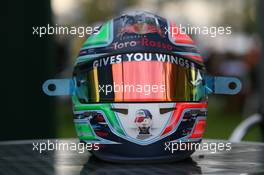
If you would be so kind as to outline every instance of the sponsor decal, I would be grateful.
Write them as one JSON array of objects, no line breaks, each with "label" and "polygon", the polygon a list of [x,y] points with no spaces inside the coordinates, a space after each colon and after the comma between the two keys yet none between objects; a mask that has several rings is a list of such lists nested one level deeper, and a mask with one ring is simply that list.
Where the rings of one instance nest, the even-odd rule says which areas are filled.
[{"label": "sponsor decal", "polygon": [[157,34],[161,36],[162,37],[166,36],[165,35],[163,31],[159,26],[155,18],[151,18],[153,19],[149,19],[149,21],[149,22],[153,22],[155,24],[150,24],[146,23],[148,20],[144,21],[146,22],[136,21],[135,23],[131,24],[127,24],[118,31],[117,37],[123,37],[125,33],[126,34],[134,34],[138,35],[153,34]]},{"label": "sponsor decal", "polygon": [[137,127],[137,130],[138,134],[136,138],[139,139],[143,140],[148,138],[152,136],[151,132],[152,120],[152,116],[150,112],[146,109],[141,109],[137,111],[136,112],[135,123]]},{"label": "sponsor decal", "polygon": [[191,80],[191,84],[194,86],[198,86],[202,83],[203,79],[199,70],[198,68],[197,76],[195,80]]},{"label": "sponsor decal", "polygon": [[115,108],[127,109],[128,113],[124,114],[124,113],[117,112],[115,113],[126,136],[123,138],[129,141],[141,145],[147,145],[153,143],[158,140],[162,139],[161,134],[169,121],[172,115],[173,111],[170,111],[166,113],[160,114],[160,108],[171,108],[175,107],[175,103],[114,103],[112,107]]},{"label": "sponsor decal", "polygon": [[174,55],[167,54],[153,53],[129,53],[125,54],[121,54],[105,57],[100,58],[93,61],[93,68],[97,68],[106,66],[112,64],[117,64],[119,63],[129,61],[127,62],[138,61],[159,61],[159,62],[176,64],[183,67],[188,68],[195,68],[195,64],[191,61],[187,59]]},{"label": "sponsor decal", "polygon": [[160,41],[158,41],[152,40],[148,38],[142,38],[139,40],[134,40],[122,42],[115,42],[112,44],[112,48],[115,50],[123,49],[125,48],[129,48],[137,46],[145,47],[149,47],[163,49],[170,51],[174,50],[173,49],[173,46],[167,43]]}]

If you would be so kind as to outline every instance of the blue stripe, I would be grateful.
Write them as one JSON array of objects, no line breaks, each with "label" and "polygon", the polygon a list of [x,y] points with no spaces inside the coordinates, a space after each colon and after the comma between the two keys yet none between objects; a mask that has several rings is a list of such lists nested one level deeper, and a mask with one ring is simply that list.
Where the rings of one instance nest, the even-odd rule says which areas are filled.
[{"label": "blue stripe", "polygon": [[201,57],[201,55],[197,53],[189,52],[173,52],[180,55],[188,55],[197,56]]}]

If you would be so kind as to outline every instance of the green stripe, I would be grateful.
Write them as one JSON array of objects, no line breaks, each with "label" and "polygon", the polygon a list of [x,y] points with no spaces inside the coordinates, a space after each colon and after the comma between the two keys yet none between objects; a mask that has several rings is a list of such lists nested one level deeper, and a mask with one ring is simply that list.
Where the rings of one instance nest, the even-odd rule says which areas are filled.
[{"label": "green stripe", "polygon": [[82,49],[90,47],[90,46],[94,47],[98,47],[102,45],[108,45],[110,41],[111,43],[112,34],[112,30],[111,28],[112,24],[112,20],[111,20],[102,25],[102,26],[98,34],[94,34],[89,37],[88,38],[83,45]]},{"label": "green stripe", "polygon": [[96,136],[93,133],[92,129],[90,125],[87,125],[87,123],[75,123],[75,127],[77,134],[81,141],[82,140],[98,140]]},{"label": "green stripe", "polygon": [[101,103],[97,104],[81,104],[78,100],[76,96],[72,96],[72,100],[74,105],[73,110],[74,108],[74,111],[92,110],[98,110],[103,111],[105,115],[110,123],[111,127],[114,128],[115,131],[124,136],[125,136],[125,134],[118,121],[115,114],[111,109],[111,105],[110,103],[104,104]]}]

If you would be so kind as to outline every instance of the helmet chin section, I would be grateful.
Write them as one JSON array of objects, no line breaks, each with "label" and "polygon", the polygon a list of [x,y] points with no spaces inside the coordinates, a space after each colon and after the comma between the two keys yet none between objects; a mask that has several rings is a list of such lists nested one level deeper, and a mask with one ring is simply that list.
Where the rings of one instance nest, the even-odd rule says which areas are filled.
[{"label": "helmet chin section", "polygon": [[[181,102],[177,103],[124,103],[102,104],[93,104],[93,110],[90,105],[86,105],[87,109],[83,106],[81,110],[77,110],[74,112],[75,116],[74,122],[80,140],[89,143],[98,143],[101,145],[100,150],[96,151],[95,154],[100,157],[109,155],[104,159],[108,159],[115,155],[117,160],[118,159],[136,160],[142,157],[140,153],[144,153],[145,158],[149,157],[151,159],[159,158],[162,159],[167,156],[175,159],[175,154],[173,157],[170,152],[164,151],[165,147],[165,143],[172,142],[193,142],[195,143],[200,142],[205,126],[207,111],[207,103],[184,103]],[[185,150],[183,155],[190,155],[195,150]],[[145,155],[149,150],[153,150],[149,155]]]}]

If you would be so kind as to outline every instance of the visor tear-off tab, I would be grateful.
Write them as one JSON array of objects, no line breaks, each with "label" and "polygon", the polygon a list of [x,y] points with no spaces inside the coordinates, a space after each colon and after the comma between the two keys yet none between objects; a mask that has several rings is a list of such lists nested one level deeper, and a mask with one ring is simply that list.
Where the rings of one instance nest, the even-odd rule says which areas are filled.
[{"label": "visor tear-off tab", "polygon": [[242,86],[240,81],[238,78],[232,77],[228,77],[212,76],[208,76],[206,77],[206,81],[207,93],[210,94],[210,93],[217,94],[226,94],[233,95],[238,93],[239,92],[240,92]]},{"label": "visor tear-off tab", "polygon": [[74,80],[72,79],[48,79],[50,80],[46,80],[43,85],[42,88],[45,94],[49,95],[50,96],[69,96],[73,95],[74,91]]},{"label": "visor tear-off tab", "polygon": [[[206,90],[208,94],[227,94],[232,95],[236,94],[241,91],[241,86],[242,86],[240,81],[238,78],[230,77],[225,77],[215,76],[217,77],[211,76],[206,76]],[[43,88],[44,93],[50,96],[69,96],[73,95],[75,90],[74,81],[73,79],[50,79],[46,81],[45,81],[42,88]]]}]

